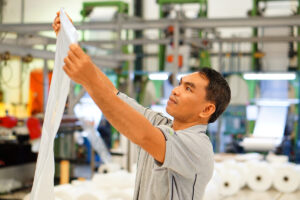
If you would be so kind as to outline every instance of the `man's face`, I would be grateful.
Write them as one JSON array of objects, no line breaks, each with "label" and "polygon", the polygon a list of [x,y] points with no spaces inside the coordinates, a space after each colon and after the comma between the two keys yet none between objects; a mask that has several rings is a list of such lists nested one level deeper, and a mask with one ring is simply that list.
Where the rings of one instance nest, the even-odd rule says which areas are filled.
[{"label": "man's face", "polygon": [[209,102],[205,99],[206,95],[206,91],[205,89],[209,82],[204,75],[202,75],[196,72],[183,77],[180,81],[179,85],[173,89],[168,101],[166,111],[177,120],[185,122],[194,122],[199,120],[199,115],[205,107]]}]

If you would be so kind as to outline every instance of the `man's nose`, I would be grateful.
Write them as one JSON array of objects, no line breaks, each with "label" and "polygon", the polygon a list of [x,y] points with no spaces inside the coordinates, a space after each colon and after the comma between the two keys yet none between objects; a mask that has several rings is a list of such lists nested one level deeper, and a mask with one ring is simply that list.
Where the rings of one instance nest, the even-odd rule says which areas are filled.
[{"label": "man's nose", "polygon": [[172,91],[172,94],[177,96],[179,93],[179,86],[175,87]]}]

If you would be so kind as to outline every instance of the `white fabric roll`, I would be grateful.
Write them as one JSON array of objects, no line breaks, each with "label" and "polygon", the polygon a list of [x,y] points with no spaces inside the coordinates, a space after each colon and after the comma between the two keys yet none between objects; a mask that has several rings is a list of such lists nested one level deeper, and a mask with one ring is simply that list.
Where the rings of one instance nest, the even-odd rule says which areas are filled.
[{"label": "white fabric roll", "polygon": [[273,184],[274,188],[281,192],[289,193],[294,192],[299,188],[300,181],[299,176],[299,175],[296,170],[294,165],[290,164],[280,164],[276,165],[273,165],[273,169],[275,174],[275,176],[273,176]]},{"label": "white fabric roll", "polygon": [[273,174],[272,170],[269,166],[268,163],[262,162],[249,162],[248,164],[247,162],[248,167],[247,186],[248,184],[249,188],[255,191],[265,191],[267,190],[271,187],[272,183],[272,178]]},{"label": "white fabric roll", "polygon": [[235,160],[227,160],[223,162],[223,164],[225,167],[225,168],[229,169],[233,169],[237,171],[238,171],[240,180],[240,188],[244,187],[246,184],[247,168],[245,164],[240,162],[236,162]]},{"label": "white fabric roll", "polygon": [[251,161],[259,161],[263,160],[263,156],[261,154],[257,153],[248,153],[244,154],[240,154],[235,157],[235,160],[238,161],[246,162]]},{"label": "white fabric roll", "polygon": [[108,194],[106,198],[108,200],[131,200],[133,199],[133,195],[132,190],[128,191],[130,190],[121,190],[113,189],[115,190],[111,190]]},{"label": "white fabric roll", "polygon": [[76,196],[75,200],[103,200],[104,198],[103,196],[94,191],[82,191],[80,194],[76,195]]},{"label": "white fabric roll", "polygon": [[219,173],[215,170],[213,176],[207,185],[205,191],[203,198],[203,200],[219,200],[221,198],[220,195],[220,186],[221,182]]},{"label": "white fabric roll", "polygon": [[240,187],[240,175],[238,171],[236,170],[224,168],[220,174],[221,183],[220,186],[220,194],[224,196],[230,196],[235,194],[239,191]]},{"label": "white fabric roll", "polygon": [[282,155],[268,154],[266,158],[266,159],[269,163],[273,163],[282,164],[287,163],[289,158],[287,157],[289,156]]},{"label": "white fabric roll", "polygon": [[67,184],[63,184],[65,185],[59,185],[54,188],[54,192],[55,198],[60,198],[62,200],[75,200],[75,195],[74,190],[72,186],[73,185]]},{"label": "white fabric roll", "polygon": [[96,187],[102,189],[111,189],[112,187],[121,189],[130,188],[134,187],[135,181],[135,175],[131,173],[129,173],[125,171],[117,171],[117,172],[105,174],[95,174],[92,179],[93,185],[94,183]]},{"label": "white fabric roll", "polygon": [[274,200],[274,199],[273,195],[269,192],[268,191],[264,192],[256,192],[253,191],[248,194],[246,199],[253,200]]},{"label": "white fabric roll", "polygon": [[287,193],[281,196],[280,200],[299,200],[300,199],[300,195],[299,192],[297,193]]},{"label": "white fabric roll", "polygon": [[240,179],[240,188],[242,188],[246,186],[247,179],[248,173],[248,169],[245,163],[240,162],[238,163],[237,164],[237,169],[239,172],[241,176]]},{"label": "white fabric roll", "polygon": [[121,166],[119,164],[113,163],[105,163],[107,164],[103,164],[98,168],[98,172],[101,173],[110,173],[114,172],[119,171],[121,170]]},{"label": "white fabric roll", "polygon": [[[298,179],[300,183],[300,165],[298,163],[295,167],[295,169],[298,175]],[[300,185],[299,183],[299,187],[298,189],[300,192]]]}]

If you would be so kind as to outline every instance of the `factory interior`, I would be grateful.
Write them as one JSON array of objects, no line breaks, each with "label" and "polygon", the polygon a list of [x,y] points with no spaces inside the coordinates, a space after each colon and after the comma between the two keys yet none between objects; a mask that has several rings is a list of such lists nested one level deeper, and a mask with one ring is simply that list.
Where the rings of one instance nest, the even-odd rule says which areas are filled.
[{"label": "factory interior", "polygon": [[[166,111],[168,100],[173,88],[177,87],[181,78],[204,67],[212,68],[220,73],[228,83],[231,90],[231,102],[221,116],[214,122],[208,124],[206,133],[213,147],[214,159],[214,172],[203,193],[203,200],[300,200],[300,113],[299,109],[300,89],[300,0],[97,0],[0,0],[0,200],[64,200],[134,200],[135,181],[138,165],[138,146],[120,133],[107,119],[84,87],[68,78],[67,82],[62,81],[66,75],[61,66],[58,72],[59,61],[65,40],[56,35],[52,27],[57,12],[76,30],[78,44],[109,79],[119,91],[136,100],[139,104],[172,119]],[[70,24],[63,11],[73,20]],[[53,88],[62,93],[51,93]]]}]

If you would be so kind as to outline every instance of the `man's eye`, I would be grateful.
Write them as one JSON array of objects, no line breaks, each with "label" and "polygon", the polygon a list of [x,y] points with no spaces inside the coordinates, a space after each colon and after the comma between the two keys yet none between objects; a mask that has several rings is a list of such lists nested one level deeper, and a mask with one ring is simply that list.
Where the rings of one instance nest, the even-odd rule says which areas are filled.
[{"label": "man's eye", "polygon": [[188,91],[191,91],[191,88],[190,87],[186,87],[187,92]]}]

